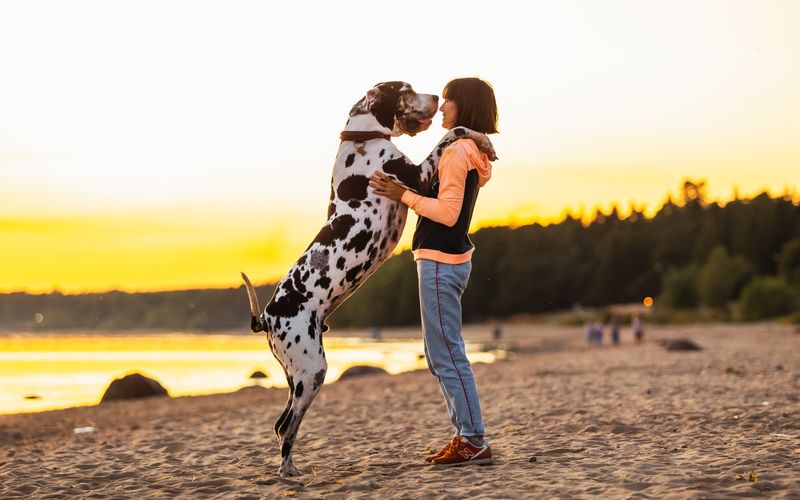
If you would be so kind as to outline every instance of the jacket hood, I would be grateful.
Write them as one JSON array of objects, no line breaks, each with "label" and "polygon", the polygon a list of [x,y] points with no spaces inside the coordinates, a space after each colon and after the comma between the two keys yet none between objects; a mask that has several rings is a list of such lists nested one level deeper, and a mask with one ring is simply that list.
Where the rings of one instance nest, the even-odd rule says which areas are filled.
[{"label": "jacket hood", "polygon": [[462,151],[472,165],[477,170],[479,177],[478,186],[482,187],[490,180],[492,171],[492,166],[486,154],[481,151],[473,140],[469,139],[462,139],[455,142],[462,147]]}]

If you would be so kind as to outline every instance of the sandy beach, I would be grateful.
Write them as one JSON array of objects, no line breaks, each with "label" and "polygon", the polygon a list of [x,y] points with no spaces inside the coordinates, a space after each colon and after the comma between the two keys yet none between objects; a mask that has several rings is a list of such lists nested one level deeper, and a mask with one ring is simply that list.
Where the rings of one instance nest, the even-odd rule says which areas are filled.
[{"label": "sandy beach", "polygon": [[[278,450],[271,426],[285,405],[286,389],[248,388],[232,394],[132,401],[38,413],[0,416],[0,498],[111,497],[332,498],[538,498],[542,497],[687,498],[758,496],[800,499],[800,335],[784,324],[649,327],[645,345],[632,345],[629,331],[623,331],[623,346],[589,348],[582,329],[526,325],[505,328],[503,341],[517,353],[511,360],[475,366],[488,435],[496,457],[494,465],[439,469],[422,461],[427,450],[442,446],[451,435],[445,408],[434,378],[425,370],[396,375],[361,377],[328,384],[306,415],[295,449],[295,463],[307,474],[292,480],[277,477]],[[693,339],[704,350],[697,352],[667,352],[657,341],[682,337]],[[489,326],[467,327],[466,334],[471,341],[488,341]],[[411,337],[418,331],[386,332],[386,336]],[[75,433],[76,428],[94,427],[94,432]]]}]

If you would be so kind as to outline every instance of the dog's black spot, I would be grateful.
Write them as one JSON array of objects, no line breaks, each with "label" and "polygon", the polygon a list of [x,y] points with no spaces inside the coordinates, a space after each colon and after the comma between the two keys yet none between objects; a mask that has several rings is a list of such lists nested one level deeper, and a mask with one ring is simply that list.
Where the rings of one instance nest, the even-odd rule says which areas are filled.
[{"label": "dog's black spot", "polygon": [[362,203],[356,200],[351,200],[348,204],[351,208],[356,209],[360,207],[361,204]]},{"label": "dog's black spot", "polygon": [[346,158],[345,163],[345,167],[347,168],[353,165],[355,158],[355,153],[350,153]]},{"label": "dog's black spot", "polygon": [[380,91],[380,95],[370,111],[375,117],[381,125],[388,129],[392,129],[394,126],[395,115],[398,110],[398,103],[400,95],[401,82],[384,82],[378,85]]},{"label": "dog's black spot", "polygon": [[279,317],[292,317],[297,316],[301,309],[303,304],[308,300],[306,296],[296,291],[288,280],[283,283],[282,289],[286,292],[276,299],[277,289],[272,299],[265,309],[267,314],[278,319],[276,323],[276,329],[280,329],[279,322]]},{"label": "dog's black spot", "polygon": [[[285,350],[284,348],[284,354],[286,351],[286,349],[290,349],[292,344],[291,340],[287,345]],[[285,334],[284,335],[285,337]]]},{"label": "dog's black spot", "polygon": [[[282,445],[281,452],[281,456],[285,458],[286,457],[291,453],[291,450],[293,443],[289,441],[284,441]],[[287,422],[291,421],[291,418],[287,418]],[[282,431],[280,432],[285,432],[285,429]],[[287,429],[289,425],[286,425]]]},{"label": "dog's black spot", "polygon": [[330,218],[335,212],[335,208],[336,210],[335,204],[332,202],[331,202],[328,207],[327,217]]},{"label": "dog's black spot", "polygon": [[391,159],[384,163],[383,168],[384,172],[395,176],[404,184],[413,190],[418,190],[421,173],[421,167],[413,164],[404,158],[399,158],[397,159]]},{"label": "dog's black spot", "polygon": [[364,263],[364,269],[365,271],[371,269],[373,264],[372,260],[370,259]]},{"label": "dog's black spot", "polygon": [[356,278],[361,271],[362,269],[362,264],[358,264],[360,265],[355,266],[346,273],[345,278],[347,281],[351,282],[355,281]]},{"label": "dog's black spot", "polygon": [[326,372],[325,370],[321,370],[315,374],[314,379],[313,390],[316,391],[324,382]]},{"label": "dog's black spot", "polygon": [[363,175],[353,175],[341,181],[337,188],[338,198],[344,201],[357,200],[364,200],[367,196],[368,178]]},{"label": "dog's black spot", "polygon": [[299,398],[300,397],[302,396],[304,388],[303,386],[303,382],[299,381],[295,389],[295,397]]},{"label": "dog's black spot", "polygon": [[317,235],[314,241],[322,245],[327,246],[331,245],[334,240],[340,240],[346,237],[350,229],[355,224],[355,220],[350,214],[344,214],[332,220],[331,223],[323,227]]},{"label": "dog's black spot", "polygon": [[373,214],[377,214],[377,209],[373,209]]},{"label": "dog's black spot", "polygon": [[294,288],[301,293],[306,293],[306,289],[304,281],[302,278],[301,273],[299,268],[296,268],[292,276]]},{"label": "dog's black spot", "polygon": [[370,207],[372,206],[372,203],[368,200],[366,200],[363,202],[365,206]]},{"label": "dog's black spot", "polygon": [[345,250],[350,251],[355,250],[356,252],[360,252],[364,249],[371,238],[372,234],[369,230],[361,230],[356,236],[352,237],[348,243],[344,247]]},{"label": "dog's black spot", "polygon": [[330,286],[331,280],[329,277],[325,276],[318,279],[314,284],[315,287],[321,287],[322,289],[326,289]]},{"label": "dog's black spot", "polygon": [[299,344],[300,340],[300,336],[298,335],[296,335],[295,339],[295,343],[298,344]]},{"label": "dog's black spot", "polygon": [[318,351],[318,354],[322,354],[322,347],[320,347]]},{"label": "dog's black spot", "polygon": [[372,219],[366,218],[364,221],[364,223],[367,229],[371,228],[372,223],[371,220]]},{"label": "dog's black spot", "polygon": [[339,270],[344,269],[345,264],[346,260],[344,257],[340,257],[337,261],[336,266]]},{"label": "dog's black spot", "polygon": [[366,165],[369,166],[370,164],[370,160],[367,160]]},{"label": "dog's black spot", "polygon": [[308,278],[310,275],[310,270],[306,270],[304,274],[303,272],[302,279],[304,282],[308,280]]},{"label": "dog's black spot", "polygon": [[385,153],[385,149],[381,149],[381,151],[379,153],[379,157],[383,157]]},{"label": "dog's black spot", "polygon": [[457,137],[461,137],[467,134],[467,132],[462,128],[459,127],[452,130]]},{"label": "dog's black spot", "polygon": [[307,355],[307,349],[304,349],[303,354],[306,355]]},{"label": "dog's black spot", "polygon": [[308,330],[308,334],[311,339],[315,339],[316,331],[317,327],[316,324],[317,322],[316,311],[313,311],[309,322]]}]

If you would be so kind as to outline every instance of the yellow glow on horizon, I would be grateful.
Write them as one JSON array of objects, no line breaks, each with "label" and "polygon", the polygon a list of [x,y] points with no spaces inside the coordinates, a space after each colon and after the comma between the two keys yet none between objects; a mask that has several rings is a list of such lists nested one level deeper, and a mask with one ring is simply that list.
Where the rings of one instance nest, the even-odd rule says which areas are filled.
[{"label": "yellow glow on horizon", "polygon": [[[451,77],[478,75],[491,81],[497,93],[501,134],[492,137],[500,157],[476,207],[473,227],[558,222],[568,213],[588,221],[598,209],[607,213],[614,204],[624,216],[635,206],[651,216],[671,191],[675,200],[683,178],[706,179],[711,200],[728,201],[736,190],[744,198],[764,191],[796,197],[800,184],[800,67],[798,63],[800,3],[789,0],[545,2],[462,2],[455,11],[450,5],[412,0],[407,10],[361,0],[316,5],[312,16],[304,4],[245,1],[232,4],[204,1],[115,3],[92,0],[70,2],[9,0],[0,4],[0,286],[0,291],[154,290],[237,285],[240,269],[259,282],[275,281],[287,270],[324,222],[333,157],[349,107],[375,82],[393,79],[409,80],[418,91],[438,93]],[[415,161],[422,161],[443,132],[437,115],[430,132],[394,141]],[[458,44],[468,26],[487,42]],[[351,31],[353,11],[375,20]],[[403,249],[410,243],[413,217],[400,243]],[[402,37],[385,26],[403,26]]]}]

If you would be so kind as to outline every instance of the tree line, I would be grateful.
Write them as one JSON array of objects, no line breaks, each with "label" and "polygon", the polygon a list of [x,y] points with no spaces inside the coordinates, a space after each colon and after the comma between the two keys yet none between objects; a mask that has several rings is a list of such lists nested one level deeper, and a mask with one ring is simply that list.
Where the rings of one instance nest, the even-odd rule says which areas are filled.
[{"label": "tree line", "polygon": [[[556,224],[484,228],[470,235],[476,246],[470,283],[463,297],[464,321],[496,320],[514,315],[568,309],[578,304],[589,307],[638,302],[648,296],[656,298],[656,306],[663,310],[710,308],[722,311],[725,318],[751,320],[800,312],[800,204],[791,195],[773,197],[765,192],[751,199],[735,199],[723,205],[706,199],[704,182],[686,180],[676,201],[669,197],[651,218],[636,209],[624,218],[615,207],[608,213],[597,212],[588,224],[571,215]],[[52,294],[32,295],[21,293],[0,295],[0,329],[166,329],[204,331],[248,328],[249,316],[245,291],[241,288],[145,293],[112,292],[75,295]],[[328,321],[333,327],[355,327],[413,325],[419,323],[417,278],[411,254],[408,250],[390,258]],[[271,295],[275,285],[264,285],[257,290],[263,302]]]}]

